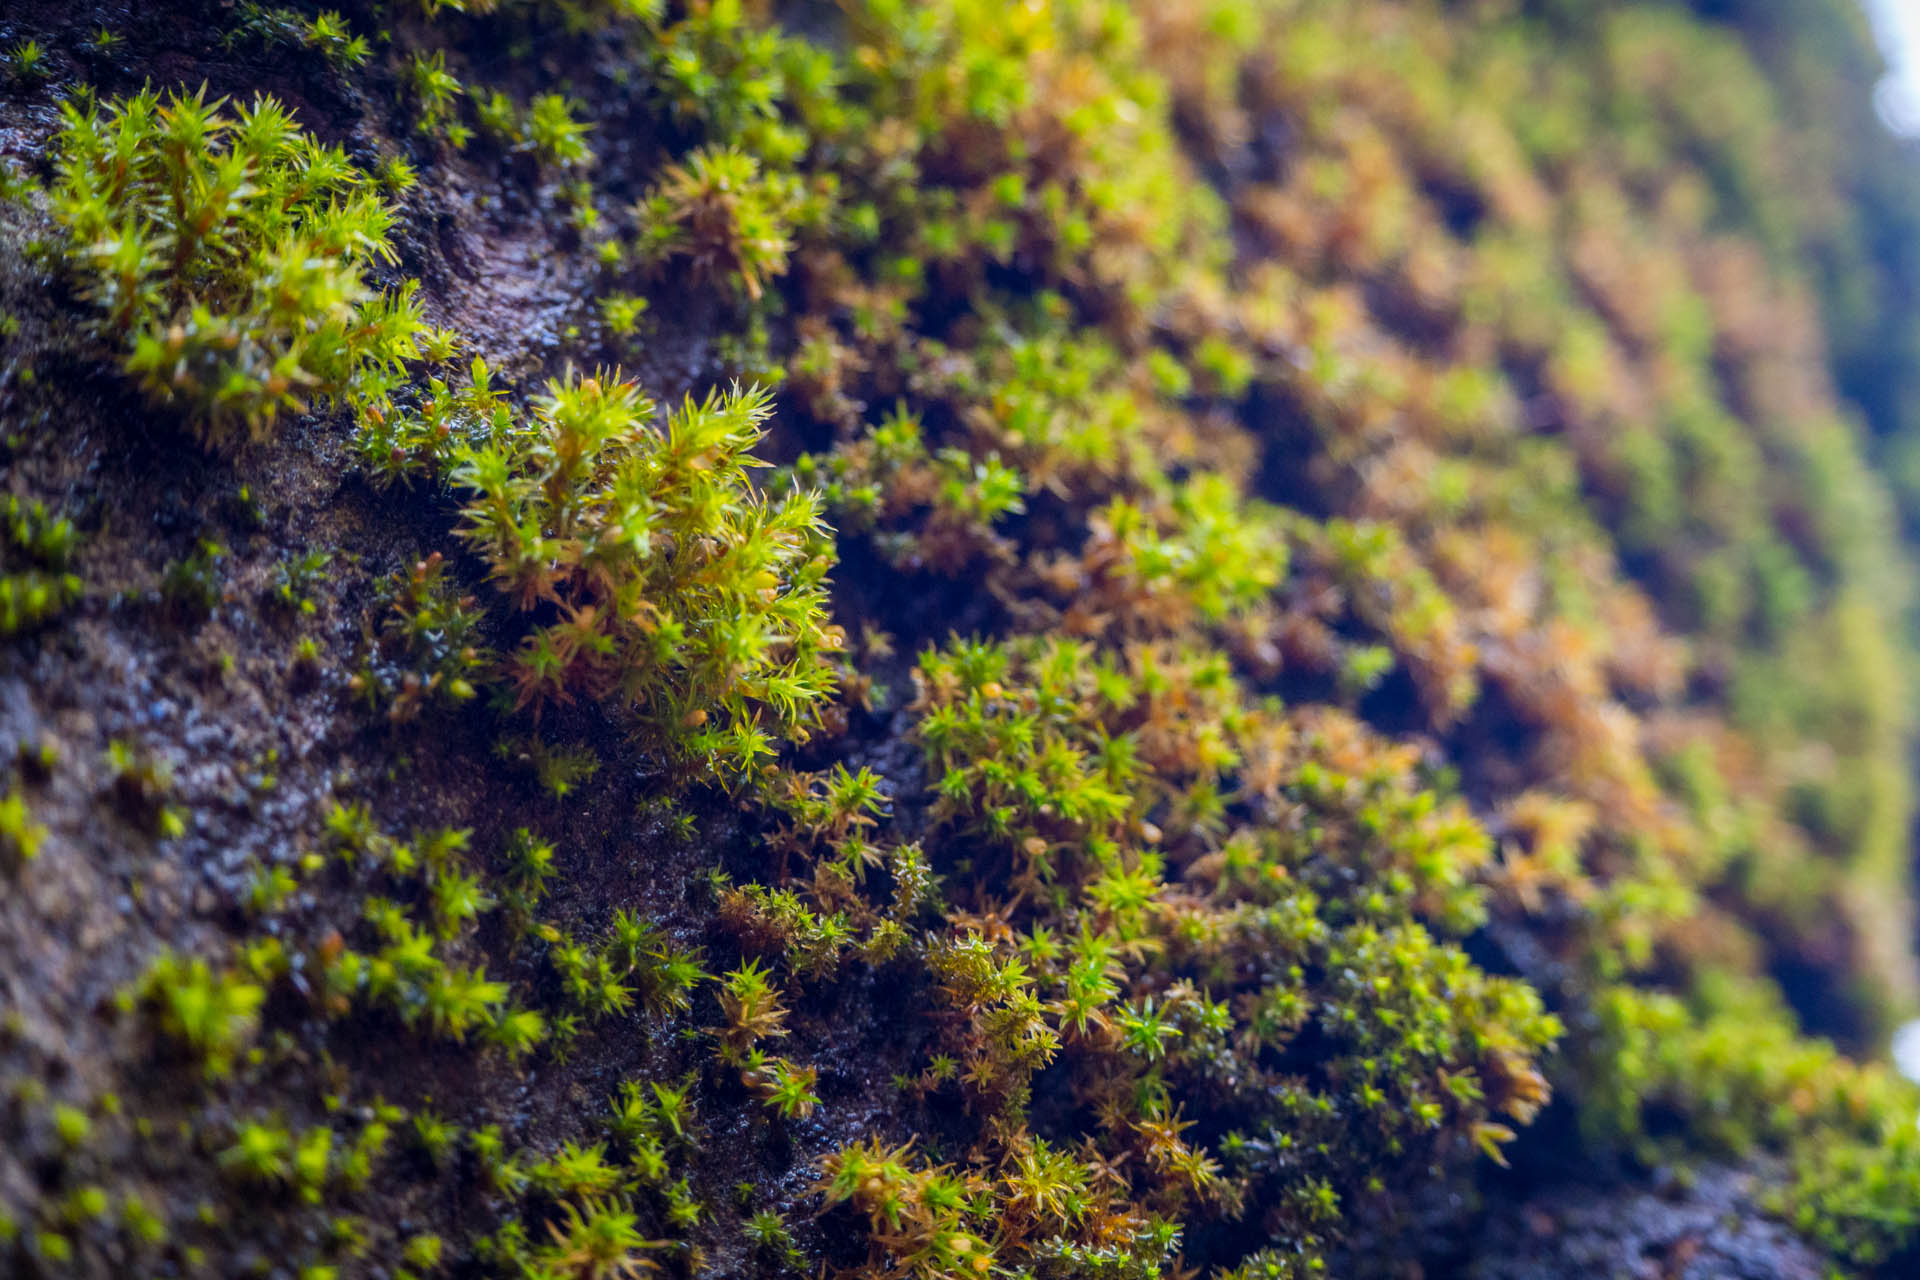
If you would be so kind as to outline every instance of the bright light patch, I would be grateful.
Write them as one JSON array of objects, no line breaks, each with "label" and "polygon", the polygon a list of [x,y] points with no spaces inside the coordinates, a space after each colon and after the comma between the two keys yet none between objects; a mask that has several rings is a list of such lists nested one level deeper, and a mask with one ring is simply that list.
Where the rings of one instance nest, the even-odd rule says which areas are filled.
[{"label": "bright light patch", "polygon": [[1920,0],[1864,0],[1889,71],[1875,88],[1875,105],[1882,119],[1890,130],[1908,136],[1920,136]]},{"label": "bright light patch", "polygon": [[1911,1021],[1896,1029],[1891,1046],[1891,1054],[1895,1065],[1901,1074],[1911,1080],[1920,1082],[1920,1021]]}]

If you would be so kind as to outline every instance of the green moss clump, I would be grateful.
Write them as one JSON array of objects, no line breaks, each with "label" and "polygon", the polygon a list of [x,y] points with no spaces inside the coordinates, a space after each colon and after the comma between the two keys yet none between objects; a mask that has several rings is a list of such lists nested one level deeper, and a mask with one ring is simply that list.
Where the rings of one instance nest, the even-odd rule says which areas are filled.
[{"label": "green moss clump", "polygon": [[[864,1228],[868,1278],[1144,1280],[1208,1265],[1230,1280],[1319,1276],[1438,1182],[1523,1155],[1557,1166],[1528,1126],[1555,1093],[1592,1153],[1652,1165],[1773,1154],[1771,1203],[1837,1260],[1865,1269],[1917,1247],[1915,1090],[1802,1030],[1774,975],[1811,972],[1807,1004],[1850,1051],[1915,995],[1901,861],[1910,802],[1891,511],[1822,370],[1811,246],[1829,243],[1828,193],[1801,201],[1798,134],[1735,34],[1682,12],[1633,0],[850,0],[830,41],[786,33],[750,1],[425,0],[380,36],[389,58],[330,16],[245,8],[249,26],[404,117],[354,123],[436,137],[368,182],[270,102],[83,98],[67,112],[55,207],[74,275],[128,368],[214,445],[268,435],[288,414],[344,400],[375,526],[406,510],[445,540],[386,581],[350,685],[375,714],[387,790],[336,805],[320,826],[324,852],[259,868],[230,970],[167,955],[128,996],[236,1095],[332,1068],[370,1027],[433,1052],[441,1095],[407,1119],[383,1102],[349,1146],[324,1124],[224,1096],[223,1161],[250,1199],[320,1201],[377,1184],[411,1207],[370,1250],[395,1275],[434,1268],[547,1278],[845,1260],[840,1226]],[[416,352],[436,367],[452,333],[427,333],[408,286],[374,293],[395,213],[375,185],[547,254],[542,278],[581,286],[544,346],[463,335],[508,354],[412,378]],[[261,589],[297,617],[318,595],[319,561],[226,550],[204,532],[161,582],[178,613],[241,621]],[[471,858],[466,827],[386,835],[373,806],[403,790],[413,753],[447,772],[524,765],[553,843],[454,788],[406,800],[471,822],[496,859]],[[126,748],[109,763],[123,811],[148,833],[184,833],[165,781]],[[663,413],[624,376],[576,371],[617,354],[661,385],[750,371],[781,390],[715,391]],[[22,1219],[24,1237],[91,1256],[74,1178]],[[526,1118],[537,1149],[513,1150],[494,1069],[593,1086],[535,1091]],[[881,1072],[847,1069],[848,1020],[906,1011]],[[22,860],[40,840],[25,785],[0,801],[0,851]],[[308,1275],[367,1251],[350,1220]],[[379,1164],[393,1132],[409,1134],[411,1179]],[[503,87],[464,81],[483,42]],[[429,743],[404,728],[432,715],[457,729]]]},{"label": "green moss clump", "polygon": [[229,1073],[258,1033],[260,1010],[266,994],[263,988],[234,973],[215,973],[206,960],[167,953],[155,959],[133,993],[133,998],[152,1009],[160,1031],[195,1054],[211,1078]]},{"label": "green moss clump", "polygon": [[370,394],[419,354],[416,340],[424,328],[412,283],[383,294],[368,283],[368,269],[390,258],[394,208],[369,189],[342,149],[315,142],[280,103],[266,96],[229,112],[226,101],[149,91],[104,105],[88,97],[64,106],[53,207],[78,289],[99,311],[103,336],[119,351],[122,366],[156,402],[181,407],[200,440],[216,448],[265,437],[283,413]]},{"label": "green moss clump", "polygon": [[580,698],[606,702],[631,718],[650,746],[733,777],[755,774],[781,738],[804,738],[816,724],[836,681],[832,661],[843,641],[825,618],[825,576],[833,561],[817,496],[807,492],[769,500],[746,481],[770,402],[760,390],[716,394],[670,413],[657,431],[648,425],[654,408],[632,384],[597,376],[554,382],[537,405],[529,429],[463,450],[452,467],[451,482],[468,494],[462,537],[489,563],[495,583],[518,610],[552,609],[559,617],[533,623],[507,657],[514,701],[532,709]]},{"label": "green moss clump", "polygon": [[765,280],[783,274],[792,242],[786,220],[798,196],[790,177],[762,174],[756,158],[733,148],[706,148],[695,152],[684,165],[671,167],[643,206],[645,222],[637,252],[649,262],[685,258],[698,279],[736,280],[750,299],[759,299]]},{"label": "green moss clump", "polygon": [[81,598],[83,587],[80,577],[70,570],[78,539],[70,521],[52,516],[40,502],[26,503],[11,495],[0,513],[5,525],[0,528],[0,637],[9,637],[43,626]]},{"label": "green moss clump", "polygon": [[11,872],[38,857],[48,833],[46,827],[34,819],[21,790],[10,788],[0,800],[0,859]]},{"label": "green moss clump", "polygon": [[435,552],[392,580],[392,604],[383,618],[380,635],[353,681],[355,689],[374,709],[382,709],[396,723],[414,719],[430,706],[458,707],[475,699],[495,656],[482,637],[484,614],[475,595],[459,593],[441,553]]}]

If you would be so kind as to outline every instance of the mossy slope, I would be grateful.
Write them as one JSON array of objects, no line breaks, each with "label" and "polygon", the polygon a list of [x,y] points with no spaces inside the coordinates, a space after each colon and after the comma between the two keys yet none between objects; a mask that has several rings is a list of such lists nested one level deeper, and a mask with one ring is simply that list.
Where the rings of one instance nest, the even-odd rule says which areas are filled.
[{"label": "mossy slope", "polygon": [[[6,207],[8,640],[1,726],[20,744],[0,810],[4,1258],[30,1274],[784,1274],[1289,1277],[1471,1256],[1472,1212],[1437,1213],[1435,1189],[1515,1195],[1498,1168],[1600,1180],[1670,1163],[1748,1163],[1757,1183],[1709,1171],[1700,1199],[1783,1221],[1705,1247],[1901,1274],[1920,1214],[1916,1094],[1865,1057],[1912,1004],[1905,566],[1895,511],[1830,367],[1861,392],[1859,333],[1894,326],[1888,306],[1851,310],[1858,170],[1819,88],[1859,47],[1787,65],[1780,14],[1743,31],[1661,4],[1350,2],[760,5],[472,1],[319,11],[248,4],[126,17],[34,7],[5,36],[23,166]],[[1865,409],[1898,440],[1886,382]]]}]

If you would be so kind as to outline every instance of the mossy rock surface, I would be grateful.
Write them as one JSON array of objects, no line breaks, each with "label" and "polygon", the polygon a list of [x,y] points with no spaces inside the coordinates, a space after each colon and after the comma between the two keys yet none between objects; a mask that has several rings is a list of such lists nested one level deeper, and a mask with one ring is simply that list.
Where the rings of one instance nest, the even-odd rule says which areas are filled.
[{"label": "mossy rock surface", "polygon": [[[1920,161],[1866,129],[1867,32],[1850,7],[1319,0],[776,5],[740,0],[137,6],[23,2],[0,26],[0,962],[0,1274],[40,1275],[1150,1277],[1908,1274],[1920,1258],[1920,1096],[1879,1063],[1888,1029],[1920,1004],[1912,946],[1908,551],[1913,305],[1895,242],[1920,214]],[[146,120],[117,153],[85,121]]]}]

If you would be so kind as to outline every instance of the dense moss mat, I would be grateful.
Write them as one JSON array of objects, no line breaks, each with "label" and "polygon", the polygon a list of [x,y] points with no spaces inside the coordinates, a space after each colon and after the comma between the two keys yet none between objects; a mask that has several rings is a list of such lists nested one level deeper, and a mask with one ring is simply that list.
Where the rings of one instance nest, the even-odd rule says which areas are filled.
[{"label": "dense moss mat", "polygon": [[1876,1062],[1889,1025],[1913,1009],[1908,572],[1899,493],[1872,466],[1909,449],[1910,263],[1886,250],[1920,206],[1853,96],[1871,49],[1850,7],[1333,0],[767,5],[738,0],[409,0],[376,7],[25,5],[4,20],[4,137],[0,734],[14,749],[0,802],[0,1264],[24,1274],[1050,1277],[1564,1274],[1624,1249],[1678,1274],[1907,1273],[1920,1259],[1920,1096]]}]

